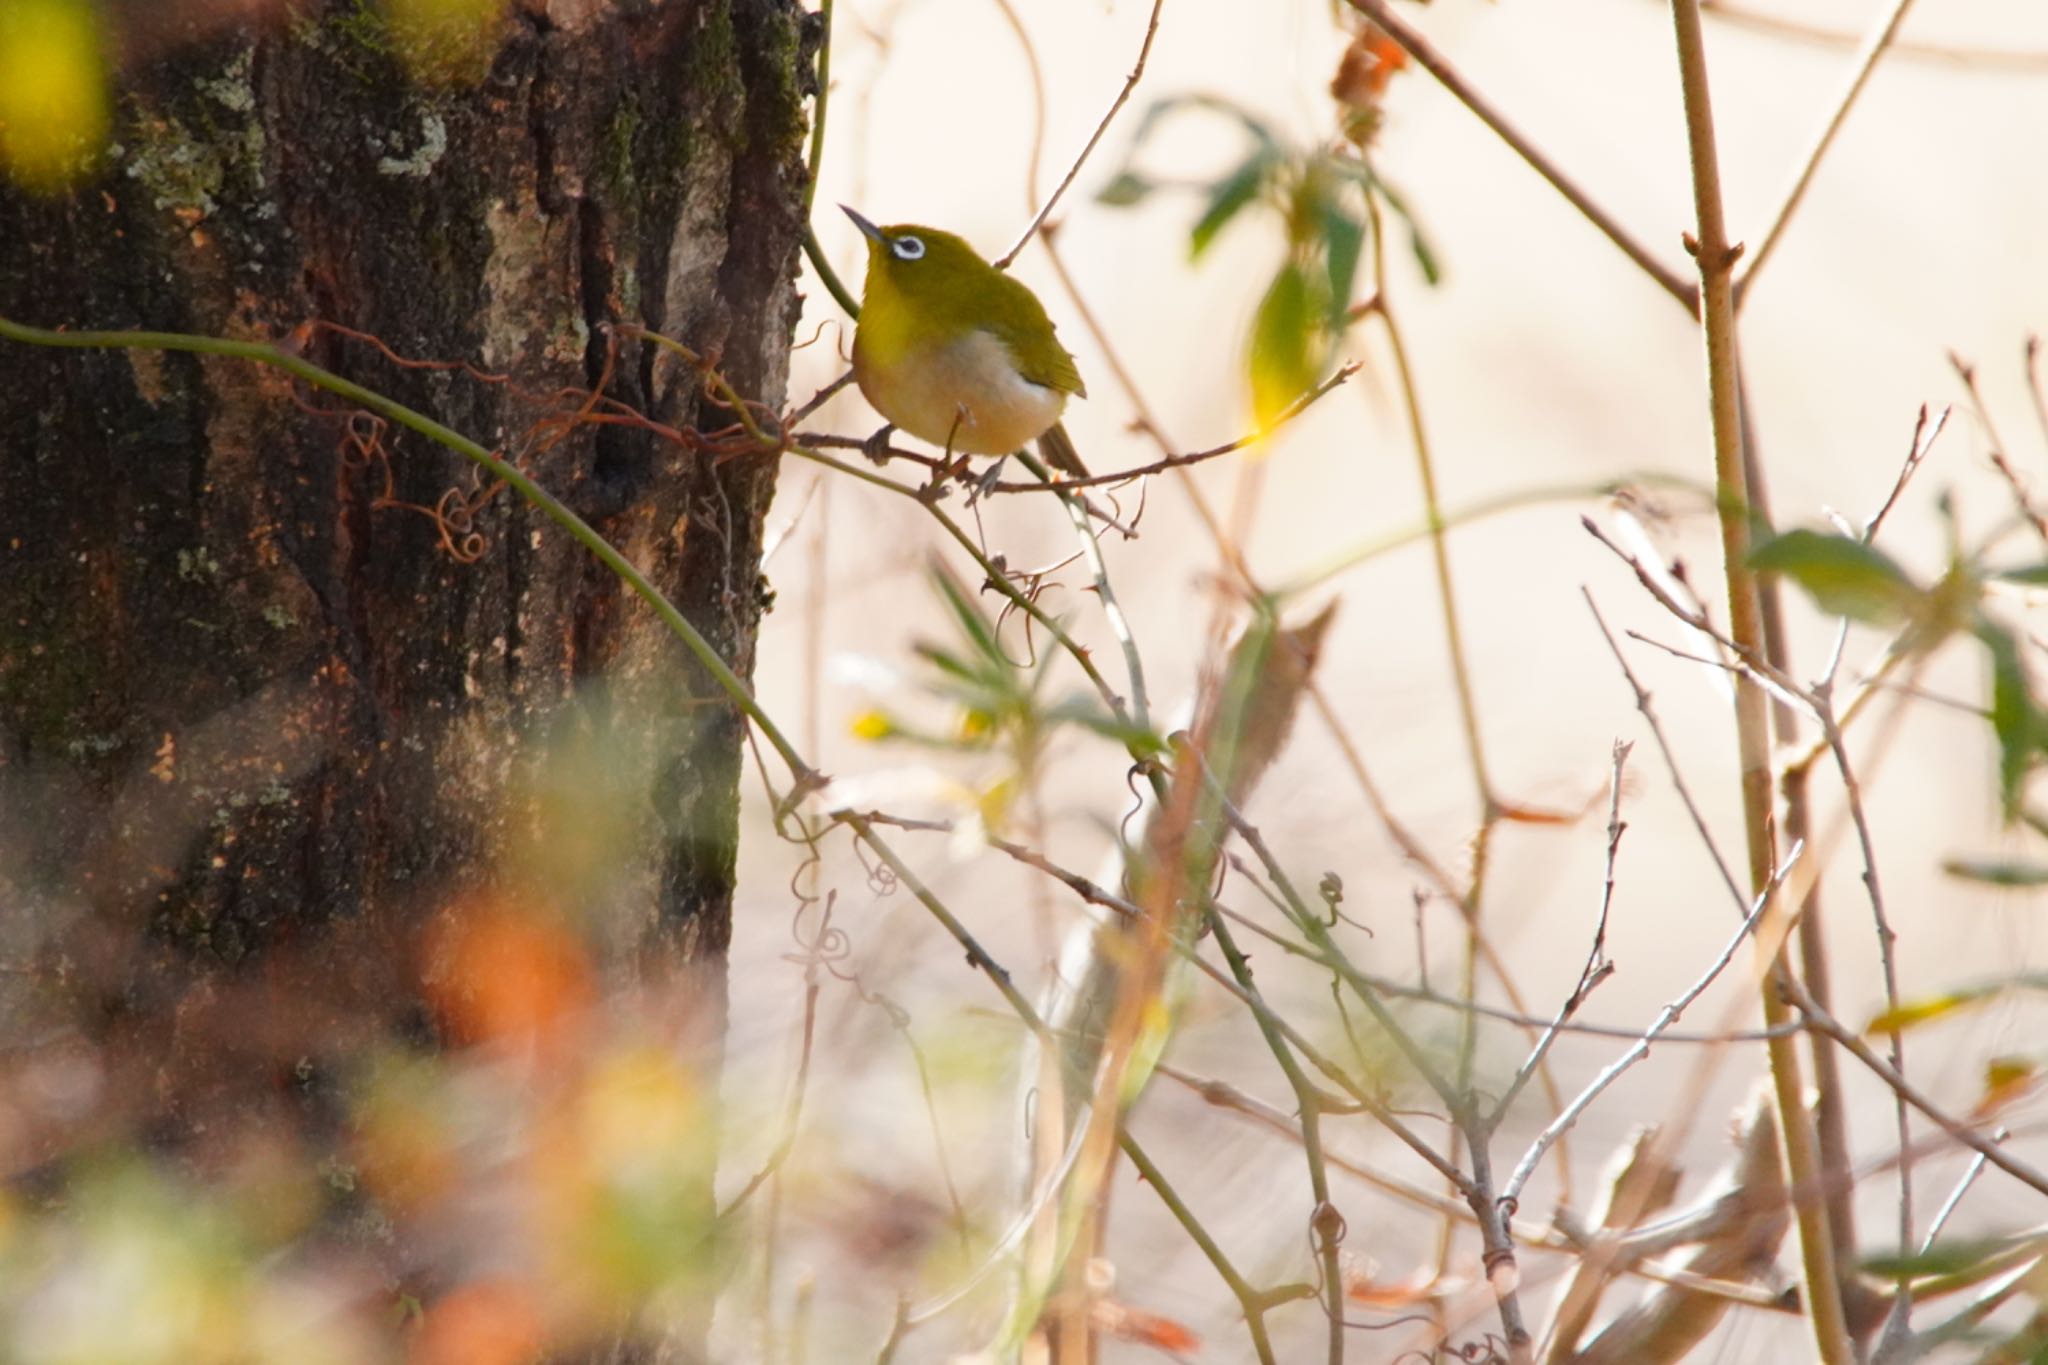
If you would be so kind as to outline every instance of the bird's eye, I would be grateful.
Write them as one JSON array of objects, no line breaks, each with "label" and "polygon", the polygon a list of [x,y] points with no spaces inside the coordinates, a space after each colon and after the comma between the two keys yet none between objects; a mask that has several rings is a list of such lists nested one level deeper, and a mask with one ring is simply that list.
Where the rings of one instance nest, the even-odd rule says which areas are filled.
[{"label": "bird's eye", "polygon": [[926,247],[922,240],[914,235],[904,235],[891,239],[890,246],[892,252],[899,260],[912,261],[920,259],[925,255]]}]

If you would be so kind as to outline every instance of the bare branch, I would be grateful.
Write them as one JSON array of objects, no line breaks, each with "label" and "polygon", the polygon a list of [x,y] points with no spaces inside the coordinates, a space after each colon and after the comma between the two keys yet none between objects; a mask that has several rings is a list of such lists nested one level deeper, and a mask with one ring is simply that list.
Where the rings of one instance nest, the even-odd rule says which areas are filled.
[{"label": "bare branch", "polygon": [[1693,314],[1698,312],[1698,291],[1641,244],[1502,115],[1420,33],[1405,22],[1385,0],[1345,0],[1350,6],[1373,21],[1536,171],[1669,295]]},{"label": "bare branch", "polygon": [[1735,283],[1735,300],[1738,308],[1742,305],[1748,290],[1776,246],[1798,208],[1822,160],[1879,61],[1895,37],[1914,0],[1894,0],[1885,18],[1873,27],[1858,53],[1854,70],[1828,121],[1822,126],[1762,240],[1751,254],[1740,278]]},{"label": "bare branch", "polygon": [[1651,1044],[1724,971],[1743,942],[1770,907],[1778,889],[1804,851],[1804,845],[1795,845],[1754,902],[1742,925],[1707,971],[1672,1004],[1667,1005],[1636,1044],[1601,1072],[1530,1145],[1498,1196],[1510,1216],[1518,1205],[1520,1193],[1548,1148],[1571,1127],[1597,1096],[1648,1053]]},{"label": "bare branch", "polygon": [[[1006,269],[1038,231],[1074,181],[1112,122],[1129,99],[1143,75],[1159,25],[1164,0],[1154,0],[1141,46],[1133,67],[1119,91],[1097,124],[1093,132],[1059,183],[1026,227],[1014,245],[993,263],[1000,269]],[[1033,187],[1035,191],[1036,153],[1033,154]]]}]

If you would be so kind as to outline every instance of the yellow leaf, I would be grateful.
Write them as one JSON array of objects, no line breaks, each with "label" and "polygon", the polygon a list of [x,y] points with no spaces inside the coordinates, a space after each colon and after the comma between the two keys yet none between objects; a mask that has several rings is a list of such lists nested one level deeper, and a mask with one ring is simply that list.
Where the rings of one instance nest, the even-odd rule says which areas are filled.
[{"label": "yellow leaf", "polygon": [[7,0],[0,4],[0,165],[19,184],[35,192],[59,192],[89,166],[106,140],[109,118],[105,67],[96,10],[82,0]]},{"label": "yellow leaf", "polygon": [[1249,354],[1249,376],[1254,422],[1263,436],[1320,377],[1328,355],[1328,337],[1323,325],[1326,310],[1302,265],[1289,261],[1275,277],[1261,301],[1252,324]]},{"label": "yellow leaf", "polygon": [[854,716],[848,727],[854,737],[875,742],[888,738],[896,732],[896,725],[890,716],[880,710],[869,709]]}]

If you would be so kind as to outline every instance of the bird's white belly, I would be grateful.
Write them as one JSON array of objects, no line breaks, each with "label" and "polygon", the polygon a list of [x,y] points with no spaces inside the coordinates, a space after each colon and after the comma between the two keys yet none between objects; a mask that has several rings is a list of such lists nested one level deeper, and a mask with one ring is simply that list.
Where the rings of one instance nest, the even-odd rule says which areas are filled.
[{"label": "bird's white belly", "polygon": [[880,390],[866,381],[862,386],[881,415],[912,435],[960,454],[1007,454],[1028,444],[1060,418],[1067,396],[1059,390],[1031,382],[1018,372],[1007,346],[992,333],[977,330],[954,342],[904,357]]}]

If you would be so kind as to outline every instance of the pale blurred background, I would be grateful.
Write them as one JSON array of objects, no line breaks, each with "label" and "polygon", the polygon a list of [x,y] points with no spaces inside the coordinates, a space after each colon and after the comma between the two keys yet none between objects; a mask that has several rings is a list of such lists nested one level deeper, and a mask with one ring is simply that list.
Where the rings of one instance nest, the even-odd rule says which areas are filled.
[{"label": "pale blurred background", "polygon": [[[1961,62],[1915,52],[1914,45],[2048,54],[2048,8],[2028,0],[1957,0],[1919,8],[1855,109],[1743,314],[1744,361],[1778,523],[1868,518],[1893,485],[1922,404],[1959,406],[1882,541],[1923,579],[1943,567],[1942,490],[1972,540],[2008,521],[2011,505],[1946,353],[1977,361],[1988,406],[2017,466],[2038,480],[2048,449],[2026,392],[2021,346],[2048,321],[2048,64]],[[1446,278],[1427,288],[1395,229],[1388,292],[1408,341],[1447,511],[1518,490],[1599,484],[1645,471],[1710,477],[1701,347],[1690,319],[1425,72],[1394,79],[1375,161],[1430,234]],[[1494,783],[1504,800],[1583,818],[1496,832],[1485,920],[1534,1012],[1548,1015],[1578,979],[1599,899],[1611,743],[1633,739],[1609,954],[1619,966],[1580,1018],[1641,1027],[1705,967],[1736,916],[1580,593],[1589,589],[1612,626],[1693,647],[1578,521],[1616,522],[1608,502],[1591,496],[1518,509],[1453,531],[1452,566]],[[1007,248],[1083,143],[1132,65],[1149,6],[1068,1],[1020,7],[1048,79],[1041,183],[1027,187],[1033,94],[1016,36],[994,3],[838,1],[828,144],[814,222],[832,262],[857,291],[861,241],[831,205],[959,231],[992,257]],[[1329,85],[1350,21],[1328,5],[1171,2],[1141,87],[1058,212],[1062,255],[1172,442],[1194,450],[1244,432],[1243,328],[1281,249],[1274,220],[1246,215],[1195,268],[1185,247],[1197,196],[1162,194],[1131,210],[1094,203],[1152,100],[1199,90],[1233,99],[1304,144],[1334,133]],[[1404,11],[1499,109],[1676,272],[1692,211],[1669,11],[1648,0],[1445,0]],[[864,691],[849,659],[915,673],[909,646],[945,630],[922,570],[945,546],[916,506],[791,462],[771,520],[786,533],[767,569],[777,593],[756,672],[763,703],[840,779],[932,766],[927,752],[855,739],[849,726],[877,703],[945,725],[902,681]],[[880,1009],[828,979],[774,1288],[779,1303],[815,1276],[818,1359],[863,1358],[883,1340],[896,1287],[947,1278],[899,1271],[849,1230],[947,1200],[911,1052]],[[1991,737],[1980,718],[1924,703],[1855,733],[1908,998],[2042,964],[2039,897],[1947,878],[1943,858],[2020,848],[1999,825]],[[1320,677],[1391,806],[1439,860],[1462,872],[1478,814],[1428,549],[1418,542],[1332,577],[1295,608],[1340,604]],[[1244,519],[1251,569],[1271,585],[1422,521],[1416,467],[1383,334],[1367,323],[1351,339],[1360,374],[1279,435],[1255,471],[1233,456],[1195,476],[1216,507]],[[968,1206],[992,1218],[1013,1186],[1017,1030],[991,988],[905,893],[878,898],[850,859],[823,868],[861,985],[900,1004],[931,1068],[948,1161]],[[1311,714],[1249,810],[1302,884],[1340,872],[1360,960],[1395,977],[1456,981],[1455,917],[1433,903],[1420,951],[1412,893],[1420,886]],[[1133,1126],[1255,1283],[1313,1277],[1300,1149],[1157,1081]],[[1756,242],[1850,71],[1854,46],[1792,39],[1708,16],[1731,235]],[[727,1178],[741,1179],[771,1139],[802,1011],[802,967],[787,962],[797,850],[774,839],[754,789],[735,939],[730,1102],[759,1147],[730,1152]],[[1107,547],[1161,709],[1185,703],[1210,647],[1218,556],[1177,481],[1147,490],[1141,539]],[[1664,1046],[1588,1112],[1571,1144],[1581,1214],[1599,1166],[1636,1123],[1667,1118],[1686,1131],[1693,1185],[1725,1150],[1726,1117],[1763,1068],[1756,1046],[1727,1050],[1700,1112],[1670,1113],[1703,1049]],[[1148,1192],[1125,1174],[1113,1205],[1118,1297],[1200,1331],[1206,1361],[1250,1358],[1234,1302]],[[920,869],[1032,991],[1044,980],[1044,924],[1069,925],[1078,906],[997,856],[906,834]],[[1730,706],[1711,672],[1625,640],[1730,861],[1742,860]],[[1065,738],[1040,794],[1054,854],[1094,875],[1129,804],[1119,751]],[[1098,471],[1155,459],[1096,341],[1034,245],[1015,267],[1046,301],[1091,388],[1068,424]],[[1838,1013],[1858,1025],[1882,1006],[1870,917],[1832,774],[1819,782]],[[2008,1000],[1909,1037],[1910,1072],[1958,1112],[1976,1099],[1987,1058],[2037,1049],[2044,1016]],[[1288,1107],[1286,1085],[1240,1011],[1198,988],[1172,1061]],[[1438,1224],[1339,1177],[1349,1256],[1391,1281],[1431,1268]],[[1014,498],[983,509],[987,541],[1013,564],[1051,564],[1073,553],[1073,532],[1049,500]],[[1242,152],[1229,124],[1193,116],[1164,128],[1141,159],[1154,172],[1215,177]],[[842,371],[851,331],[812,281],[790,391],[799,400]],[[1717,590],[1719,542],[1698,498],[1662,493],[1658,544]],[[1954,1228],[1980,1234],[2039,1222],[2043,1211],[1994,1174],[1965,1200]],[[1078,563],[1049,597],[1121,686],[1123,667]],[[1799,1358],[1806,1350],[1777,1323],[1740,1315],[1701,1359]],[[1756,1026],[1752,980],[1738,969],[1693,1007],[1687,1027]],[[1960,641],[1921,680],[1939,696],[1984,705],[1982,651]],[[1890,1098],[1851,1068],[1860,1158],[1892,1151]],[[1265,960],[1262,984],[1306,1022],[1329,1019],[1326,985]],[[1771,15],[1860,38],[1879,5],[1801,0]],[[1331,1125],[1338,1152],[1415,1174],[1383,1135],[1359,1118]],[[1834,626],[1788,592],[1802,678],[1822,668]],[[1625,1044],[1574,1037],[1554,1054],[1560,1083],[1573,1091]],[[1887,1247],[1896,1188],[1880,1175],[1861,1186],[1865,1244]],[[939,1359],[973,1338],[973,1316],[909,1336],[898,1359]],[[1947,1152],[1921,1164],[1921,1224],[1964,1164]],[[1355,1338],[1357,1359],[1389,1359],[1425,1338],[1401,1327]],[[880,420],[846,395],[813,426],[863,436]],[[1505,1076],[1525,1044],[1498,1025],[1483,1034],[1482,1060]],[[1275,1315],[1284,1342],[1317,1340],[1320,1315],[1306,1304]],[[1533,1097],[1499,1141],[1507,1165],[1543,1120]],[[1531,1252],[1522,1266],[1538,1319],[1555,1262]],[[1875,659],[1881,637],[1852,633],[1844,680]],[[1541,1222],[1558,1190],[1547,1168],[1524,1207]],[[937,765],[971,783],[995,761]],[[1496,1324],[1474,1299],[1463,1339]],[[1078,685],[1071,664],[1055,664],[1054,695]],[[893,805],[954,814],[938,796]],[[1112,1344],[1106,1360],[1160,1358]],[[1469,1236],[1451,1268],[1475,1272]]]}]

